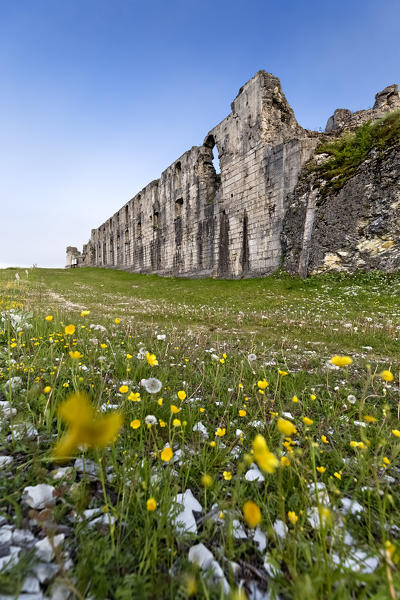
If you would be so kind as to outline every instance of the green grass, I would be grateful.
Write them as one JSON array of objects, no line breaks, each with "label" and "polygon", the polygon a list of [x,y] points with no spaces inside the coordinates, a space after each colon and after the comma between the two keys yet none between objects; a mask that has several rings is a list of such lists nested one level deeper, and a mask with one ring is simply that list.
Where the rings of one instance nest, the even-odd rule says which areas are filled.
[{"label": "green grass", "polygon": [[316,150],[317,154],[327,153],[330,158],[320,165],[310,162],[309,170],[315,172],[320,181],[320,195],[322,199],[332,193],[337,193],[356,172],[361,163],[366,159],[369,152],[374,148],[382,152],[399,143],[400,137],[400,111],[394,111],[386,115],[381,119],[375,122],[368,122],[358,128],[353,132],[346,133],[338,139],[320,145]]},{"label": "green grass", "polygon": [[[64,545],[74,564],[64,576],[79,598],[188,598],[195,587],[197,599],[240,598],[238,587],[242,580],[248,598],[252,581],[275,597],[297,600],[391,598],[390,580],[398,590],[400,583],[396,554],[385,558],[385,542],[390,542],[398,553],[400,439],[391,433],[399,428],[398,399],[400,308],[400,276],[379,273],[319,276],[304,280],[280,274],[268,278],[237,281],[169,279],[90,268],[65,271],[34,269],[17,282],[14,269],[0,271],[0,388],[18,412],[10,424],[30,423],[39,430],[39,444],[36,439],[8,439],[11,425],[4,419],[0,433],[0,453],[15,456],[10,476],[0,477],[0,513],[24,527],[28,509],[20,502],[24,486],[46,482],[56,486],[61,497],[53,512],[54,524],[71,528]],[[52,448],[66,430],[57,409],[72,392],[87,392],[97,410],[104,404],[117,404],[125,422],[116,441],[105,449],[88,449],[83,455],[100,466],[101,479],[92,479],[73,469],[66,480],[54,480]],[[245,480],[253,440],[258,433],[264,436],[270,450],[279,458],[286,455],[291,463],[265,475],[264,484]],[[197,534],[178,535],[173,524],[174,496],[189,488],[202,507]],[[189,547],[200,542],[212,551],[231,587],[230,595],[187,560]],[[250,499],[262,509],[261,531],[266,535],[266,550],[260,551],[243,516],[243,504]],[[70,515],[96,506],[115,518],[115,524],[91,529],[85,521],[70,521]],[[309,486],[316,482],[325,483],[327,496],[318,500],[329,509],[329,521],[314,528],[308,520],[319,505]],[[7,592],[18,593],[22,571],[32,558],[28,555],[24,564],[0,579]],[[292,443],[279,433],[276,420],[289,411],[297,428]],[[364,574],[351,562],[358,551],[376,561],[376,569]],[[333,354],[349,354],[354,362],[348,367],[332,371],[326,364]],[[150,395],[139,382],[154,376],[162,382],[160,394]],[[179,462],[162,463],[160,453],[166,443],[170,444]],[[138,354],[143,347],[157,356],[159,365],[152,367]],[[233,520],[239,520],[248,538],[237,540],[232,535]],[[362,506],[359,515],[342,507],[347,498]],[[209,515],[214,503],[225,516],[217,524]],[[396,376],[394,381],[386,384],[378,373],[389,368]],[[282,539],[273,528],[280,519],[289,529]],[[148,429],[143,422],[147,414],[155,415],[159,424]],[[192,429],[200,420],[207,430],[208,440]],[[157,510],[148,513],[145,502],[150,498],[157,500]],[[13,390],[6,383],[12,377],[21,377],[21,384]],[[201,482],[204,472],[212,477],[212,486],[205,489]],[[64,335],[64,327],[71,323],[77,328],[74,336]],[[141,394],[140,403],[127,400],[130,391]],[[270,383],[262,395],[257,382],[265,378]],[[83,356],[77,361],[69,357],[70,350],[79,350]],[[294,526],[287,516],[293,510],[299,518]],[[128,426],[132,420],[141,420],[138,430]],[[276,568],[268,573],[263,566],[265,560]],[[176,395],[181,389],[188,395],[183,402]],[[214,436],[219,427],[227,430],[223,437]],[[172,415],[170,405],[179,406],[181,412]],[[360,427],[366,416],[377,420]],[[312,425],[304,425],[303,416],[313,419]],[[363,448],[350,446],[351,441],[362,442]],[[128,395],[118,390],[126,382]],[[235,576],[230,561],[239,565]],[[89,327],[100,323],[106,331]],[[80,316],[83,309],[92,311],[86,316]]]}]

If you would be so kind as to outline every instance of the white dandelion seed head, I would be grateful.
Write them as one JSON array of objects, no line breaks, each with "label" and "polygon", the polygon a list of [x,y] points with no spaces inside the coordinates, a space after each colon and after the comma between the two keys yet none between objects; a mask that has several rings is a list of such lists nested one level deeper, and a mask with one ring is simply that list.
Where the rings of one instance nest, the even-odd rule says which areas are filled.
[{"label": "white dandelion seed head", "polygon": [[252,362],[257,360],[257,358],[256,354],[252,353],[250,353],[247,358],[248,358],[249,363],[250,362]]},{"label": "white dandelion seed head", "polygon": [[140,383],[148,393],[152,394],[156,394],[160,391],[162,387],[162,383],[159,379],[155,378],[150,378],[148,379],[142,379]]},{"label": "white dandelion seed head", "polygon": [[153,415],[147,415],[145,418],[145,424],[148,425],[152,426],[157,424],[157,418]]}]

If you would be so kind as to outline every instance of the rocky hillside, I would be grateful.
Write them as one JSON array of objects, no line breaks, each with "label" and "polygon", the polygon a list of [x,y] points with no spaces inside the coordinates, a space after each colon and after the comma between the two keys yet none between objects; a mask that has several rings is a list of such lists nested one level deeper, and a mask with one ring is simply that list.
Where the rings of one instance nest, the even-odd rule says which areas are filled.
[{"label": "rocky hillside", "polygon": [[[339,111],[327,122],[328,139],[317,148],[315,156],[304,168],[294,192],[288,196],[287,211],[282,233],[283,267],[287,271],[304,275],[333,270],[348,271],[378,269],[384,271],[395,271],[400,267],[400,109],[392,111],[376,121],[364,120],[365,112],[371,120],[379,107],[358,114],[341,121]],[[393,98],[392,90],[395,86],[390,86],[388,98]],[[377,99],[378,105],[381,100],[382,91]]]}]

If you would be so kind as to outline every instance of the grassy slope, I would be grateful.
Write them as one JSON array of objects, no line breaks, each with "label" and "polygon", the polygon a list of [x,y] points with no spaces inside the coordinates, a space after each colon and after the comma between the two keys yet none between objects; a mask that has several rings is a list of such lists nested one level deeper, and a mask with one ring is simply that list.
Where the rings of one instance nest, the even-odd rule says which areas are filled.
[{"label": "grassy slope", "polygon": [[[107,504],[118,521],[114,532],[97,532],[78,523],[66,543],[73,555],[74,571],[82,597],[122,599],[139,598],[188,598],[188,577],[197,582],[197,598],[223,598],[221,591],[211,589],[185,559],[190,545],[202,541],[221,562],[224,557],[239,563],[243,580],[257,579],[259,586],[277,591],[284,600],[388,598],[387,570],[384,561],[373,574],[356,574],[333,564],[329,556],[352,557],[357,548],[381,557],[385,539],[397,544],[395,530],[400,527],[398,494],[400,448],[390,429],[400,428],[397,414],[398,386],[382,387],[382,381],[370,374],[388,367],[399,375],[400,277],[396,275],[319,276],[305,280],[279,275],[270,278],[236,281],[167,279],[99,269],[57,270],[36,269],[16,283],[15,270],[0,271],[0,312],[13,300],[19,300],[34,313],[31,329],[27,329],[12,348],[10,331],[0,335],[0,377],[22,376],[27,392],[11,394],[19,421],[32,421],[41,434],[40,446],[31,440],[7,441],[7,428],[0,432],[0,451],[16,455],[17,471],[0,481],[0,514],[14,514],[23,523],[19,502],[24,486],[45,481],[51,483],[49,451],[62,427],[55,410],[72,389],[87,390],[98,405],[105,402],[120,404],[126,423],[139,418],[143,425],[135,432],[126,425],[114,446],[103,453],[103,464],[111,468],[116,480],[105,490],[76,476],[74,489],[66,482],[55,511],[55,521],[69,526],[68,513]],[[189,487],[207,512],[215,501],[225,513],[226,528],[204,519],[195,538],[177,541],[169,515],[173,496]],[[230,515],[240,519],[243,503],[252,498],[262,509],[262,530],[267,534],[269,559],[279,565],[276,577],[262,577],[264,556],[250,539],[238,542],[231,537]],[[282,450],[290,457],[291,465],[266,476],[265,487],[244,481],[245,455],[256,433],[263,432],[271,449],[279,456]],[[307,486],[317,479],[328,487],[335,535],[324,528],[313,533],[306,516],[315,503]],[[298,429],[293,455],[282,443],[274,415],[290,410]],[[137,385],[141,378],[154,375],[163,381],[163,407]],[[158,453],[167,440],[183,454],[182,466],[162,465]],[[226,435],[213,448],[191,429],[201,419],[213,440],[216,428],[226,426]],[[352,355],[354,363],[350,369],[328,372],[325,361],[335,353]],[[154,368],[135,358],[140,342],[157,355],[159,366]],[[342,514],[341,499],[347,497],[362,503],[363,515]],[[142,392],[142,402],[130,402],[118,392],[121,383],[128,378],[130,389]],[[142,422],[150,412],[169,424],[148,433]],[[172,427],[169,406],[173,403],[182,407],[179,417],[188,424],[183,429]],[[278,517],[287,523],[291,532],[283,543],[271,528]],[[70,346],[81,351],[86,371],[79,370],[67,353]],[[76,343],[62,334],[67,323],[77,324]],[[14,590],[19,575],[0,577],[0,583]],[[215,480],[210,490],[203,490],[200,481],[204,471]],[[159,503],[156,513],[146,513],[146,500],[152,495]],[[367,414],[378,419],[365,429],[355,424]],[[184,388],[193,401],[179,404],[175,392]],[[108,328],[105,334],[88,330],[88,323],[102,323]],[[264,397],[257,390],[257,381],[265,378],[270,382]],[[294,510],[299,517],[298,525],[291,527],[286,512]],[[391,485],[382,464],[384,455],[390,459]],[[366,451],[349,447],[351,440],[364,440]],[[341,537],[346,530],[355,541],[348,546]],[[47,384],[52,387],[51,404],[42,390]],[[315,422],[308,429],[301,420],[305,414]],[[226,353],[225,363],[214,359],[208,349],[221,356]],[[390,567],[396,585],[400,585],[398,569]],[[107,345],[104,349],[93,345],[94,336]],[[81,308],[91,309],[90,317],[80,317]],[[241,444],[236,436],[238,426],[245,434]],[[156,332],[168,335],[165,342],[156,340]],[[54,322],[45,323],[44,315],[54,314]],[[254,363],[246,359],[251,351],[258,356]],[[326,473],[317,473],[314,466],[325,465]],[[355,405],[348,402],[349,393],[358,398]],[[238,458],[230,453],[236,446],[241,450]],[[224,480],[223,471],[232,473],[232,480]],[[277,368],[290,372],[280,379]],[[328,445],[321,442],[321,435],[328,435]],[[237,416],[245,404],[247,415]],[[126,351],[135,356],[127,361]]]},{"label": "grassy slope", "polygon": [[[210,339],[234,330],[241,336],[253,336],[259,340],[267,338],[271,344],[303,344],[322,343],[328,353],[341,350],[347,352],[358,350],[363,346],[372,346],[373,354],[394,357],[398,354],[399,347],[397,327],[400,323],[400,276],[375,273],[347,276],[337,275],[319,276],[303,279],[282,274],[262,279],[233,280],[162,278],[152,275],[138,275],[112,270],[87,268],[75,270],[52,270],[38,269],[33,272],[30,281],[36,283],[34,293],[57,305],[57,297],[49,297],[49,290],[72,303],[91,308],[100,315],[118,313],[137,318],[139,328],[142,322],[162,326],[167,325],[183,330],[188,326],[208,329]],[[13,279],[14,271],[0,271],[0,279]]]}]

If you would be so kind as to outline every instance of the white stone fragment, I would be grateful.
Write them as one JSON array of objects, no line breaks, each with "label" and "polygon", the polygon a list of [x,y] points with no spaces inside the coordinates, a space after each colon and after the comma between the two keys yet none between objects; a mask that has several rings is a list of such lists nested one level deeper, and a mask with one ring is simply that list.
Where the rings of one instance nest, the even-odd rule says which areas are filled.
[{"label": "white stone fragment", "polygon": [[264,565],[263,563],[264,568],[270,577],[275,577],[279,575],[281,571],[277,562],[269,553],[267,553],[264,558]]},{"label": "white stone fragment", "polygon": [[194,425],[192,431],[195,432],[199,432],[205,440],[209,438],[209,435],[207,429],[201,421]]},{"label": "white stone fragment", "polygon": [[61,583],[56,583],[52,586],[51,591],[51,599],[54,600],[68,600],[73,597],[72,596],[71,591],[65,584]]},{"label": "white stone fragment", "polygon": [[105,513],[100,516],[90,521],[89,522],[89,527],[93,527],[97,525],[103,525],[107,526],[114,525],[115,523],[115,518],[114,516],[109,514],[110,513]]},{"label": "white stone fragment", "polygon": [[309,487],[310,496],[315,499],[318,493],[318,500],[320,504],[324,504],[329,505],[330,501],[328,491],[325,484],[322,482],[317,482],[317,484],[311,483]]},{"label": "white stone fragment", "polygon": [[196,512],[202,512],[202,506],[193,495],[192,490],[188,489],[182,494],[177,494],[175,498],[176,503],[184,505],[184,507]]},{"label": "white stone fragment", "polygon": [[264,551],[266,547],[266,536],[261,530],[259,526],[257,526],[257,527],[254,531],[253,539],[254,541],[257,545],[260,552],[264,552]]},{"label": "white stone fragment", "polygon": [[55,555],[53,548],[56,548],[64,542],[65,534],[58,534],[52,538],[52,542],[50,544],[50,538],[46,537],[35,544],[36,552],[39,559],[47,562],[51,562]]},{"label": "white stone fragment", "polygon": [[206,569],[214,558],[214,557],[211,551],[207,549],[205,545],[200,543],[190,547],[188,557],[189,562],[197,564],[201,569]]},{"label": "white stone fragment", "polygon": [[12,534],[12,543],[16,546],[27,547],[31,546],[35,542],[35,538],[31,531],[27,529],[15,529]]},{"label": "white stone fragment", "polygon": [[247,539],[247,535],[242,525],[239,520],[235,519],[232,522],[232,534],[235,539]]},{"label": "white stone fragment", "polygon": [[52,580],[59,571],[60,567],[54,563],[38,563],[33,567],[33,571],[40,582],[41,583],[45,584]]},{"label": "white stone fragment", "polygon": [[364,508],[358,501],[354,500],[345,497],[341,499],[342,504],[342,508],[341,512],[345,514],[349,513],[349,512],[354,515],[359,514],[363,512]]},{"label": "white stone fragment", "polygon": [[30,507],[37,510],[44,509],[42,508],[53,506],[56,502],[55,488],[53,486],[46,484],[39,484],[35,486],[28,486],[24,488],[23,493],[23,499],[26,504]]},{"label": "white stone fragment", "polygon": [[94,461],[87,459],[83,460],[82,458],[77,458],[74,464],[74,468],[78,471],[86,474],[92,476],[97,477],[100,472],[99,467]]},{"label": "white stone fragment", "polygon": [[223,583],[225,593],[229,593],[230,587],[225,578],[224,573],[220,565],[214,558],[213,554],[202,543],[192,546],[189,550],[188,558],[191,563],[197,564],[202,571],[210,571],[210,579],[217,583],[222,581]]},{"label": "white stone fragment", "polygon": [[246,472],[245,476],[245,480],[251,482],[255,481],[256,482],[262,482],[265,480],[263,475],[257,466],[257,465],[253,464],[251,468]]},{"label": "white stone fragment", "polygon": [[4,545],[11,544],[12,538],[12,530],[6,526],[1,528],[0,529],[0,545]]},{"label": "white stone fragment", "polygon": [[54,480],[55,479],[58,480],[68,476],[72,474],[73,470],[72,467],[59,467],[50,473]]},{"label": "white stone fragment", "polygon": [[0,469],[2,469],[8,467],[13,461],[14,460],[12,456],[0,456]]},{"label": "white stone fragment", "polygon": [[40,585],[39,581],[36,576],[28,575],[25,579],[22,586],[21,591],[27,593],[39,593],[40,591]]},{"label": "white stone fragment", "polygon": [[32,424],[26,423],[17,423],[12,428],[12,433],[8,437],[8,441],[11,441],[14,437],[14,440],[27,439],[32,439],[38,436],[38,432],[36,428]]},{"label": "white stone fragment", "polygon": [[202,508],[201,504],[196,499],[189,488],[183,493],[177,494],[173,500],[170,511],[170,515],[172,516],[173,524],[178,534],[189,533],[197,533],[197,525],[194,517],[193,512],[201,512]]},{"label": "white stone fragment", "polygon": [[12,408],[9,401],[0,401],[0,413],[4,418],[8,418],[12,415],[13,416],[15,416],[17,412],[15,408]]},{"label": "white stone fragment", "polygon": [[277,519],[273,525],[273,528],[276,534],[279,538],[285,539],[288,532],[288,528],[286,524],[281,520]]},{"label": "white stone fragment", "polygon": [[173,524],[176,530],[177,534],[190,533],[197,533],[197,525],[192,510],[187,508],[183,507],[183,510],[177,515],[173,519]]}]

